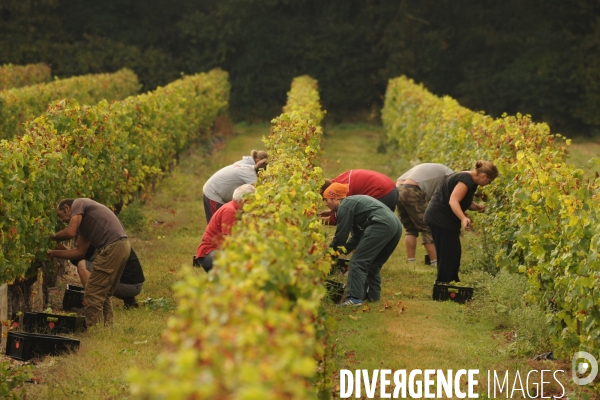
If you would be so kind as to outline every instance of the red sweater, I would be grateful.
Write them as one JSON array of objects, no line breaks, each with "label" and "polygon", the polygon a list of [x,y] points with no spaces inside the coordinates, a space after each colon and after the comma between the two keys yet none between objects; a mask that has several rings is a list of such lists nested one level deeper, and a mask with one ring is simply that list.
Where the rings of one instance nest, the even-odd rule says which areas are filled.
[{"label": "red sweater", "polygon": [[217,210],[215,214],[212,217],[203,235],[202,240],[196,251],[196,258],[200,258],[204,257],[210,252],[219,248],[224,239],[224,235],[230,235],[232,227],[236,222],[236,214],[239,207],[235,201],[230,201]]},{"label": "red sweater", "polygon": [[[397,190],[396,187],[395,182],[385,175],[375,171],[359,169],[344,172],[332,180],[332,182],[350,185],[347,196],[358,195],[367,195],[376,199],[379,199],[390,193],[393,190]],[[330,225],[336,225],[337,222],[336,213],[332,213],[329,218]]]},{"label": "red sweater", "polygon": [[340,183],[349,185],[348,196],[355,195],[367,195],[377,199],[382,198],[393,190],[396,190],[395,182],[388,177],[378,172],[369,170],[356,169],[347,171],[332,179],[332,182]]}]

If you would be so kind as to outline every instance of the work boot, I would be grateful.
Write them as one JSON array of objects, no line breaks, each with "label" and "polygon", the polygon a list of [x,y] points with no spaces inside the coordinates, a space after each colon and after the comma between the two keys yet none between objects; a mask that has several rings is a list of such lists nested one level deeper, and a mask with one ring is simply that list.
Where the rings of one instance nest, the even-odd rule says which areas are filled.
[{"label": "work boot", "polygon": [[135,297],[128,297],[123,299],[124,303],[124,309],[140,308],[139,307],[139,305],[136,300]]}]

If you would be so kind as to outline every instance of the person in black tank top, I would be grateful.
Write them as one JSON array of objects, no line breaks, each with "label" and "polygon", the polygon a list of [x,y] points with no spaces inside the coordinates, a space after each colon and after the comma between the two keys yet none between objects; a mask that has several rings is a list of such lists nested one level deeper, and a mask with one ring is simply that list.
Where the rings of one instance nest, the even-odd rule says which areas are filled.
[{"label": "person in black tank top", "polygon": [[461,257],[460,231],[462,227],[467,231],[471,229],[471,220],[465,212],[467,210],[472,210],[480,212],[485,212],[485,206],[474,203],[473,198],[478,186],[484,186],[490,184],[498,175],[498,171],[495,165],[489,161],[478,161],[473,170],[460,172],[447,176],[443,182],[437,188],[425,212],[424,219],[431,230],[437,255],[437,276],[436,283],[460,282],[458,275]]}]

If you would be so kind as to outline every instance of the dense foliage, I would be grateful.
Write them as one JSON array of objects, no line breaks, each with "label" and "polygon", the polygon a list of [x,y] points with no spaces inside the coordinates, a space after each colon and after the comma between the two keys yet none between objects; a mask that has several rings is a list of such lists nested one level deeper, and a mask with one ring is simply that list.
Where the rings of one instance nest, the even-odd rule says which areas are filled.
[{"label": "dense foliage", "polygon": [[207,138],[210,127],[219,113],[225,110],[229,93],[227,74],[219,69],[206,74],[187,76],[153,92],[109,104],[104,100],[95,106],[81,106],[72,100],[54,102],[43,115],[28,124],[26,134],[10,141],[0,140],[0,282],[13,281],[30,273],[32,262],[47,260],[46,250],[53,245],[49,239],[58,226],[55,208],[61,199],[67,197],[90,197],[110,207],[126,204],[134,195],[143,194],[176,160],[177,155],[192,142]]},{"label": "dense foliage", "polygon": [[520,115],[503,117],[496,119],[468,110],[449,97],[439,98],[402,76],[389,82],[383,116],[388,135],[416,161],[444,163],[456,170],[470,169],[478,158],[491,160],[499,167],[500,175],[493,184],[484,188],[484,199],[488,208],[486,214],[474,216],[477,229],[500,248],[495,258],[497,266],[527,276],[529,300],[535,301],[545,310],[554,342],[554,353],[569,359],[576,351],[584,350],[599,358],[600,354],[600,298],[595,294],[600,284],[600,208],[598,200],[600,192],[600,179],[584,178],[584,172],[566,163],[568,144],[560,135],[553,135],[546,124],[534,124],[530,118]]},{"label": "dense foliage", "polygon": [[22,366],[14,365],[7,361],[1,359],[0,364],[0,398],[5,399],[17,400],[24,398],[26,394],[24,384],[31,379],[31,367],[27,365]]},{"label": "dense foliage", "polygon": [[51,78],[51,71],[49,66],[40,62],[39,64],[17,65],[8,64],[0,66],[0,91],[2,90],[20,87],[40,83],[49,81]]},{"label": "dense foliage", "polygon": [[10,139],[25,132],[25,122],[41,115],[46,109],[50,102],[62,99],[73,99],[82,104],[93,105],[102,100],[114,101],[123,99],[137,93],[140,87],[137,76],[130,70],[124,69],[112,74],[95,74],[79,76],[25,87],[0,91],[0,139]]},{"label": "dense foliage", "polygon": [[269,168],[260,174],[256,194],[244,206],[244,213],[226,240],[211,272],[183,270],[183,279],[175,288],[179,301],[176,315],[170,319],[163,335],[167,349],[158,359],[156,371],[134,370],[131,375],[133,393],[142,398],[271,399],[289,399],[330,398],[334,368],[327,339],[333,322],[324,315],[321,300],[326,292],[322,282],[332,266],[326,252],[327,242],[317,212],[322,202],[319,190],[323,180],[319,162],[322,113],[315,81],[307,76],[294,79],[285,112],[273,120],[270,135],[266,140],[269,157]]},{"label": "dense foliage", "polygon": [[171,81],[181,72],[192,73],[218,67],[230,72],[233,87],[231,105],[235,116],[270,118],[278,113],[285,100],[284,94],[292,77],[307,73],[320,81],[323,104],[333,116],[367,116],[379,110],[388,79],[403,74],[424,83],[432,93],[452,95],[466,106],[499,117],[503,112],[531,114],[535,120],[550,122],[553,129],[568,133],[592,133],[600,127],[600,41],[600,6],[596,0],[518,0],[498,1],[408,0],[331,0],[253,0],[161,1],[107,0],[102,2],[54,0],[5,0],[0,5],[0,63],[48,62],[59,77],[118,70],[125,66],[134,70],[147,90]]}]

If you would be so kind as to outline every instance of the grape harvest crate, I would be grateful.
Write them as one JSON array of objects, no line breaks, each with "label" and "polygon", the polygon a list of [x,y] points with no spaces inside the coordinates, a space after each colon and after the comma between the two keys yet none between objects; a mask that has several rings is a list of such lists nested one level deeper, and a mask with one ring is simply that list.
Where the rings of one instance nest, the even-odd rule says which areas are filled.
[{"label": "grape harvest crate", "polygon": [[7,336],[6,355],[19,360],[26,361],[34,357],[38,357],[48,355],[58,355],[66,352],[78,350],[80,344],[79,340],[54,335],[50,335],[22,332],[9,331]]},{"label": "grape harvest crate", "polygon": [[85,318],[77,316],[69,316],[54,314],[31,312],[26,312],[23,316],[23,329],[27,332],[32,332],[54,334],[58,334],[82,331],[86,330]]},{"label": "grape harvest crate", "polygon": [[472,298],[473,294],[473,288],[469,287],[456,286],[439,284],[434,284],[433,288],[433,292],[432,299],[438,301],[443,301],[450,300],[462,304],[466,302]]},{"label": "grape harvest crate", "polygon": [[337,272],[338,273],[345,274],[349,269],[349,259],[338,258],[333,264],[330,273],[331,276]]},{"label": "grape harvest crate", "polygon": [[64,295],[62,305],[63,310],[69,310],[73,308],[84,308],[84,288],[82,287],[71,285],[67,285]]}]

